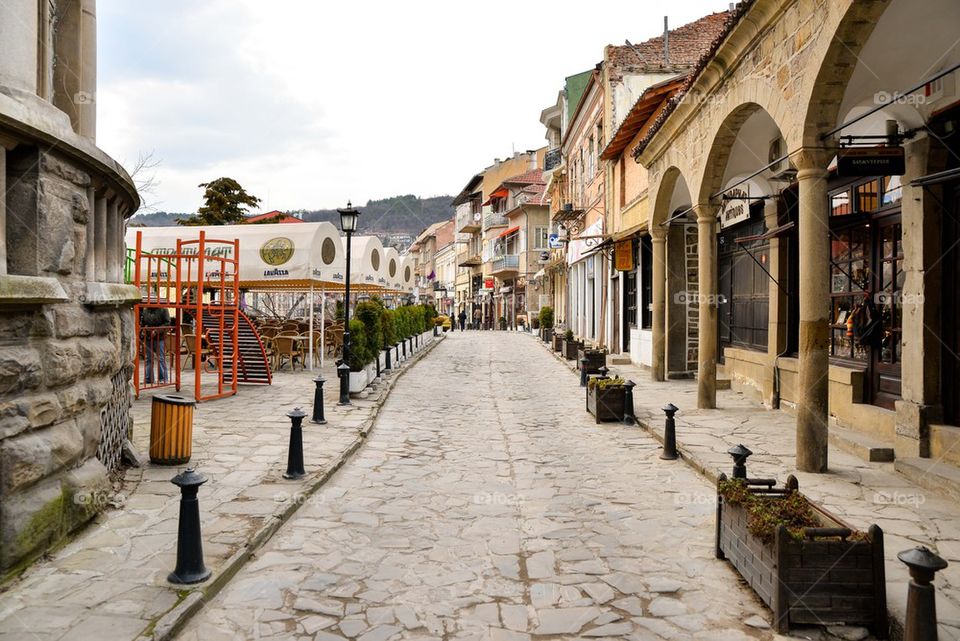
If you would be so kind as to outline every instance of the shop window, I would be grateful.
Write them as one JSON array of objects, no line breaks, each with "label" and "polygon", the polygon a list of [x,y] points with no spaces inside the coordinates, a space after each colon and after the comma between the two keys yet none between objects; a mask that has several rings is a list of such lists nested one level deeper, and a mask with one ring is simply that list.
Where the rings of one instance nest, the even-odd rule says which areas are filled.
[{"label": "shop window", "polygon": [[895,204],[900,202],[902,198],[902,185],[900,176],[888,176],[883,178],[883,190],[882,205],[885,206]]},{"label": "shop window", "polygon": [[748,236],[761,235],[765,230],[762,212],[763,204],[758,202],[751,205],[751,217],[749,221],[725,230],[718,238],[719,276],[718,291],[721,297],[718,316],[720,344],[737,346],[763,351],[767,350],[769,321],[769,277],[764,269],[769,269],[769,240],[758,240],[739,244],[736,239]]},{"label": "shop window", "polygon": [[857,213],[870,213],[877,210],[879,202],[879,196],[878,192],[879,180],[871,180],[855,187],[855,195],[856,209]]},{"label": "shop window", "polygon": [[534,230],[534,250],[545,250],[549,248],[549,228],[544,226],[537,226]]},{"label": "shop window", "polygon": [[[845,198],[854,200],[856,213],[863,216],[839,227],[831,226],[831,356],[870,365],[871,372],[878,366],[894,366],[899,364],[901,355],[902,296],[903,272],[902,230],[896,206],[902,198],[902,184],[899,175],[863,180],[831,195],[831,205]],[[868,296],[882,322],[881,338],[875,346],[858,345],[852,331],[852,317],[858,306],[864,304]]]},{"label": "shop window", "polygon": [[863,301],[865,290],[869,287],[870,271],[868,250],[869,236],[869,228],[865,225],[833,233],[831,243],[831,313],[832,325],[831,356],[861,361],[865,361],[869,355],[864,347],[856,345],[848,329],[848,323],[856,306]]},{"label": "shop window", "polygon": [[832,216],[840,216],[850,214],[853,212],[850,201],[850,196],[848,192],[845,191],[834,195],[830,197],[831,213]]},{"label": "shop window", "polygon": [[640,317],[640,327],[643,329],[652,329],[653,302],[652,287],[653,282],[652,267],[652,244],[650,236],[643,236],[640,240],[640,258],[639,262],[640,272],[640,284],[642,292],[642,307]]}]

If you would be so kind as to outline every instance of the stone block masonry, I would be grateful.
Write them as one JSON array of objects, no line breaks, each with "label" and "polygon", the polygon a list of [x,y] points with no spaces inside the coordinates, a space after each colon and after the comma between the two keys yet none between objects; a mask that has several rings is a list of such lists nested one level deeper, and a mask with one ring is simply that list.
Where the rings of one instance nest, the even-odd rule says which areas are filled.
[{"label": "stone block masonry", "polygon": [[[93,180],[78,164],[47,150],[34,153],[35,165],[20,174],[32,179],[14,188],[17,207],[8,212],[9,269],[28,277],[19,289],[28,288],[34,279],[50,279],[60,285],[68,300],[49,304],[5,304],[0,307],[0,536],[0,573],[7,575],[62,540],[69,533],[91,518],[110,491],[109,474],[118,468],[119,454],[129,423],[133,322],[129,300],[88,301],[86,284],[95,278],[85,272],[87,221],[92,215],[88,190]],[[17,300],[15,283],[11,298]]]}]

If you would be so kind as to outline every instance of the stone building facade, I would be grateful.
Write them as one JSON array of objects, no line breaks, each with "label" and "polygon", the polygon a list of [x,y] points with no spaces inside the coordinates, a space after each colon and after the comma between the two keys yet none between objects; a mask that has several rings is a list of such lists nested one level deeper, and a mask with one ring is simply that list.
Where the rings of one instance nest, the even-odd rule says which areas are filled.
[{"label": "stone building facade", "polygon": [[[867,449],[869,456],[932,457],[955,462],[960,418],[957,406],[958,329],[955,316],[957,216],[957,144],[953,139],[960,104],[954,26],[960,22],[960,8],[954,1],[930,0],[920,12],[907,0],[755,0],[738,4],[726,28],[684,88],[634,146],[634,157],[649,170],[652,226],[669,235],[677,222],[696,220],[698,292],[677,291],[669,278],[654,281],[654,297],[660,309],[681,294],[697,305],[698,406],[715,408],[718,370],[729,377],[733,385],[773,406],[791,407],[797,414],[798,468],[807,471],[826,471],[828,443]],[[905,171],[855,176],[837,165],[842,145],[904,147]],[[859,348],[850,337],[851,307],[873,299],[884,325],[875,345]],[[654,261],[670,266],[669,243],[654,244]],[[654,354],[653,372],[662,378],[670,346]],[[664,344],[664,323],[654,323],[654,344]],[[843,431],[854,431],[856,443],[844,442]]]},{"label": "stone building facade", "polygon": [[10,0],[0,3],[0,184],[0,281],[0,573],[7,575],[54,545],[93,516],[104,505],[110,489],[109,476],[117,467],[129,424],[133,323],[131,308],[139,296],[136,289],[123,284],[124,221],[140,203],[132,180],[120,165],[96,147],[96,12],[94,0]]}]

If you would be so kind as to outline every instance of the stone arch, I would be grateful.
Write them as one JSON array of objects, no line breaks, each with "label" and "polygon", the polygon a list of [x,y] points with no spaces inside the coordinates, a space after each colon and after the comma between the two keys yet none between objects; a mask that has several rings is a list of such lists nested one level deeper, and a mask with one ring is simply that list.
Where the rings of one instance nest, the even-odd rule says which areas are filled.
[{"label": "stone arch", "polygon": [[831,9],[822,28],[820,41],[824,43],[822,53],[810,62],[819,70],[816,74],[804,74],[804,86],[801,92],[801,105],[805,105],[801,136],[803,147],[821,147],[821,134],[833,128],[837,123],[846,89],[858,62],[858,55],[872,34],[881,16],[885,12],[892,0],[879,0],[867,3],[846,0],[842,3],[828,4]]},{"label": "stone arch", "polygon": [[[755,100],[739,102],[725,111],[725,115],[712,131],[712,136],[708,137],[710,146],[708,153],[704,156],[703,164],[697,187],[697,204],[709,203],[711,195],[723,188],[723,179],[733,155],[737,150],[737,144],[744,126],[755,114],[762,113],[768,116],[785,142],[783,152],[794,149],[788,136],[789,126],[784,126],[786,115],[783,109],[783,102],[777,98],[764,100],[760,99],[756,92],[752,92]],[[768,164],[769,158],[754,151],[749,152],[756,156],[755,168],[759,169]]]},{"label": "stone arch", "polygon": [[670,165],[663,173],[657,185],[653,209],[651,213],[651,229],[663,226],[673,213],[671,204],[674,200],[674,193],[678,186],[683,186],[689,193],[689,184],[684,178],[682,171],[676,165]]}]

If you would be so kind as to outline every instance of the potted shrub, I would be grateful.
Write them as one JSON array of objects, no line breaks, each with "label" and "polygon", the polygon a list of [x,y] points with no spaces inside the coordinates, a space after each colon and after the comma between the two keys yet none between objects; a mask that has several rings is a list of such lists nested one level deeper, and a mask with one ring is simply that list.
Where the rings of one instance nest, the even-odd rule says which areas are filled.
[{"label": "potted shrub", "polygon": [[885,639],[888,633],[882,529],[873,524],[866,533],[857,531],[812,503],[799,492],[796,478],[791,475],[783,488],[775,488],[776,479],[729,479],[722,474],[718,482],[716,542],[716,556],[729,561],[773,612],[776,632],[787,633],[791,624],[841,623],[868,626],[876,638]]},{"label": "potted shrub", "polygon": [[540,309],[537,319],[539,323],[541,334],[541,338],[543,341],[548,343],[552,341],[553,335],[554,314],[553,307],[546,306]]},{"label": "potted shrub", "polygon": [[349,380],[349,389],[351,393],[361,392],[369,382],[366,369],[366,365],[371,361],[368,348],[364,324],[360,320],[351,319],[349,323],[350,337],[350,347],[346,363],[350,367]]},{"label": "potted shrub", "polygon": [[588,374],[592,374],[599,373],[599,369],[606,365],[606,351],[583,346],[578,349],[577,358],[577,367],[580,368],[582,359],[587,358],[586,370]]},{"label": "potted shrub", "polygon": [[562,353],[567,360],[573,360],[577,358],[578,352],[583,346],[583,342],[575,340],[572,330],[568,329],[564,334]]},{"label": "potted shrub", "polygon": [[625,392],[624,379],[620,377],[610,378],[592,377],[587,380],[586,403],[586,408],[589,413],[595,416],[596,424],[605,421],[623,421],[625,408]]}]

